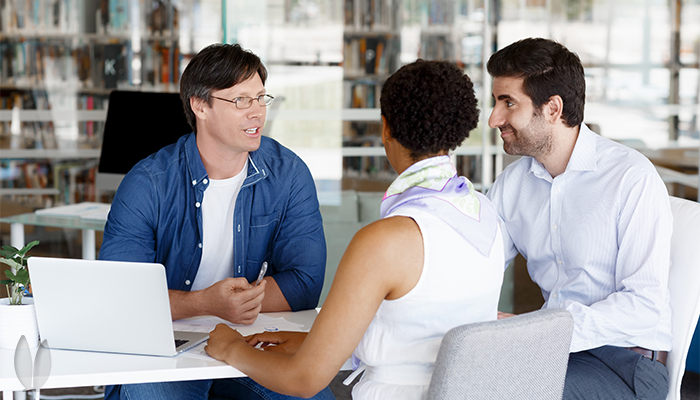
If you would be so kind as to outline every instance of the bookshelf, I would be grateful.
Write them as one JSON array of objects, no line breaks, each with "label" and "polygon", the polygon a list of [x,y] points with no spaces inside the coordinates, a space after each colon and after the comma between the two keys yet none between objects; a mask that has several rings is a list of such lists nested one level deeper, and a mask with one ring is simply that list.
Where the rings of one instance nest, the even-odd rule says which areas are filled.
[{"label": "bookshelf", "polygon": [[193,0],[174,2],[167,0],[136,2],[128,0],[0,0],[0,200],[3,204],[14,203],[35,208],[86,201],[110,201],[113,193],[106,193],[98,200],[94,186],[109,95],[112,90],[178,91],[180,70],[192,54],[180,50],[180,7],[191,13]]},{"label": "bookshelf", "polygon": [[[401,0],[344,0],[343,61],[343,107],[351,109],[368,109],[379,108],[380,95],[382,86],[388,77],[400,67],[402,4]],[[384,156],[351,156],[343,158],[343,171],[342,188],[363,191],[384,191],[395,177],[393,170]],[[342,144],[344,148],[367,147],[381,147],[381,122],[375,119],[364,121],[343,121]]]},{"label": "bookshelf", "polygon": [[[483,4],[476,0],[346,0],[344,4],[343,70],[344,74],[344,108],[357,109],[379,108],[381,87],[389,75],[405,64],[420,58],[427,60],[448,60],[463,68],[473,81],[479,99],[484,86],[481,55],[484,31]],[[396,176],[380,149],[381,145],[381,123],[376,120],[358,121],[343,121],[343,189],[383,191]],[[479,187],[483,169],[481,142],[481,129],[476,129],[456,152],[454,160],[459,173],[468,177]]]},{"label": "bookshelf", "polygon": [[[501,163],[502,152],[498,146],[487,150],[482,146],[483,125],[488,118],[488,114],[483,114],[484,109],[490,106],[483,104],[484,94],[484,72],[482,62],[482,55],[484,43],[484,3],[478,0],[404,0],[404,13],[407,17],[403,25],[415,33],[417,41],[413,47],[416,51],[415,58],[450,61],[463,69],[473,82],[477,97],[481,100],[478,106],[482,111],[481,123],[452,155],[458,174],[468,177],[478,189],[483,190],[484,157],[494,157],[497,171]],[[487,138],[487,142],[491,142],[493,138]],[[490,86],[486,91],[490,93]]]}]

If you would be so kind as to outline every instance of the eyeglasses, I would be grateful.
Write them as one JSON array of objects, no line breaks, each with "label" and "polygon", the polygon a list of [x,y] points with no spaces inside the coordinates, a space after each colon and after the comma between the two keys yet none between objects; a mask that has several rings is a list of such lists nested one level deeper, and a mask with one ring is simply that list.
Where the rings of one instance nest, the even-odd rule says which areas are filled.
[{"label": "eyeglasses", "polygon": [[269,94],[268,94],[264,94],[254,98],[250,97],[237,97],[231,100],[214,96],[210,97],[231,103],[233,103],[237,109],[246,109],[250,108],[254,100],[258,101],[259,105],[265,107],[271,105],[275,97]]}]

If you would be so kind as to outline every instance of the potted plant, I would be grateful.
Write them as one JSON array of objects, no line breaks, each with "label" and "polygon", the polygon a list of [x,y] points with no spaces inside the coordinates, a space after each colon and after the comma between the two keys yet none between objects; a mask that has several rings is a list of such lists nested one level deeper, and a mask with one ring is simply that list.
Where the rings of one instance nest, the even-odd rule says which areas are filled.
[{"label": "potted plant", "polygon": [[38,343],[38,329],[33,299],[23,297],[30,285],[30,280],[27,268],[28,251],[40,242],[35,240],[19,250],[12,246],[3,246],[0,250],[0,263],[10,266],[10,270],[4,272],[7,278],[0,283],[6,285],[9,297],[5,299],[0,299],[0,338],[0,348],[15,349],[21,337],[25,336],[30,347],[36,347]]}]

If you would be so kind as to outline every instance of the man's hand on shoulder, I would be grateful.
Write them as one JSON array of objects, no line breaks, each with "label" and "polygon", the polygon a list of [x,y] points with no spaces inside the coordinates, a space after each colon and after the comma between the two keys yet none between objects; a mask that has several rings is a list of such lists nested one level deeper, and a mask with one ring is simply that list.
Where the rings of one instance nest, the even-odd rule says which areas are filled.
[{"label": "man's hand on shoulder", "polygon": [[207,304],[206,306],[208,314],[214,315],[234,323],[250,325],[255,321],[261,309],[263,300],[265,296],[265,290],[266,284],[264,280],[259,286],[254,286],[247,282],[246,278],[227,278],[214,284],[203,291]]}]

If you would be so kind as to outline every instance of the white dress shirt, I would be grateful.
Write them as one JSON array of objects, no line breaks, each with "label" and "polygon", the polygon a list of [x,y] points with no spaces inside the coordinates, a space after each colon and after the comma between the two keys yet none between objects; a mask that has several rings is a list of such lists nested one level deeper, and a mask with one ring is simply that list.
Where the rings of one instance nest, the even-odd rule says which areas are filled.
[{"label": "white dress shirt", "polygon": [[564,308],[572,313],[575,323],[571,351],[575,352],[607,345],[626,347],[638,346],[653,350],[670,350],[672,341],[668,280],[672,218],[667,190],[650,161],[636,151],[595,134],[582,124],[576,144],[565,172],[553,178],[541,163],[530,157],[523,157],[504,170],[488,193],[502,219],[506,267],[519,251],[525,258],[531,278],[541,289],[545,302],[543,308]]}]

